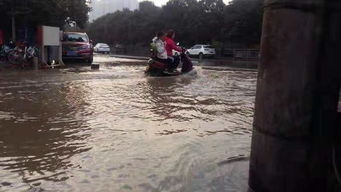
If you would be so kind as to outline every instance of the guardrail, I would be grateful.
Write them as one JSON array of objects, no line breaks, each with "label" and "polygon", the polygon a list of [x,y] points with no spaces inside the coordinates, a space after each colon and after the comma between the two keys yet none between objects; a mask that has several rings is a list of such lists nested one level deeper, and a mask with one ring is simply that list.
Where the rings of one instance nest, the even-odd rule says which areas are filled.
[{"label": "guardrail", "polygon": [[260,54],[260,50],[256,49],[225,49],[224,52],[224,56],[228,56],[239,59],[259,59]]}]

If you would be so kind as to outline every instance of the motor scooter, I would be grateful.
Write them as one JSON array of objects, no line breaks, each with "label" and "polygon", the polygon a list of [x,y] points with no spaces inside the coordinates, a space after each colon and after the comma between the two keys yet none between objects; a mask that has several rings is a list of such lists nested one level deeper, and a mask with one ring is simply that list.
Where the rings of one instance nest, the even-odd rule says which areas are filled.
[{"label": "motor scooter", "polygon": [[147,75],[154,76],[177,76],[185,74],[190,72],[194,70],[193,64],[191,60],[185,52],[186,52],[184,48],[183,50],[180,54],[180,62],[182,65],[181,71],[170,72],[166,69],[168,69],[168,65],[157,60],[153,54],[152,55],[150,59],[148,60],[148,64],[147,68],[145,72]]}]

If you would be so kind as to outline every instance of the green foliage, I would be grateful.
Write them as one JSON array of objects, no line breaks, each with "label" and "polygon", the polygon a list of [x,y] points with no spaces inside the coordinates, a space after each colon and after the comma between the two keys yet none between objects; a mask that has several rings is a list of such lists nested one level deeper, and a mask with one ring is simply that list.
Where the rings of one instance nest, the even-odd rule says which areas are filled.
[{"label": "green foliage", "polygon": [[262,17],[263,13],[262,6],[262,1],[258,0],[233,0],[230,5],[226,7],[225,14],[225,20],[224,25],[229,29],[223,32],[223,38],[235,43],[240,42],[244,42],[253,45],[258,44],[260,39],[261,33]]},{"label": "green foliage", "polygon": [[[16,19],[18,23],[33,25],[50,25],[62,27],[64,24],[64,20],[68,17],[77,22],[80,27],[84,27],[88,20],[88,13],[90,9],[87,4],[87,0],[0,0],[0,12],[1,20],[10,20],[10,15],[16,12]],[[3,27],[8,27],[8,22],[4,25]]]},{"label": "green foliage", "polygon": [[[95,41],[100,42],[126,44],[141,44],[148,45],[151,39],[157,31],[171,29],[177,30],[177,35],[176,39],[184,45],[191,45],[197,43],[206,43],[221,42],[239,44],[246,46],[254,45],[259,43],[261,33],[262,11],[262,0],[233,0],[229,5],[225,5],[222,0],[170,0],[166,5],[161,8],[155,6],[152,2],[146,1],[140,3],[140,9],[133,11],[126,10],[117,12],[100,17],[88,26],[88,33]],[[220,43],[218,47],[224,46]]]}]

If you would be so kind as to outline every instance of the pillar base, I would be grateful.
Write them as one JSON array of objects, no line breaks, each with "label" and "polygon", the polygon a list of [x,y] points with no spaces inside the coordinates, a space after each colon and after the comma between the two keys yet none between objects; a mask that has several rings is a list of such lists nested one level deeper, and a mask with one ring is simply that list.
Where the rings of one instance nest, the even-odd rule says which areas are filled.
[{"label": "pillar base", "polygon": [[251,159],[250,164],[250,175],[249,186],[255,192],[292,192],[315,191],[325,191],[328,181],[326,169],[328,165],[328,158],[327,154],[329,151],[327,147],[314,145],[312,141],[307,140],[303,141],[302,140],[298,141],[271,135],[254,130]]}]

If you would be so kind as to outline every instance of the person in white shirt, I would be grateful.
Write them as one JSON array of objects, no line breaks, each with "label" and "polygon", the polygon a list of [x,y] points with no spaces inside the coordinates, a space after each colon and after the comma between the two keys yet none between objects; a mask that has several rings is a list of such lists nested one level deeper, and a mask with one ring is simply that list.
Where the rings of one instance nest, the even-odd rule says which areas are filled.
[{"label": "person in white shirt", "polygon": [[152,43],[152,48],[154,52],[153,57],[156,61],[167,64],[168,68],[172,63],[173,61],[172,59],[168,57],[166,49],[165,38],[166,40],[166,34],[163,32],[158,32],[156,37],[153,38]]}]

